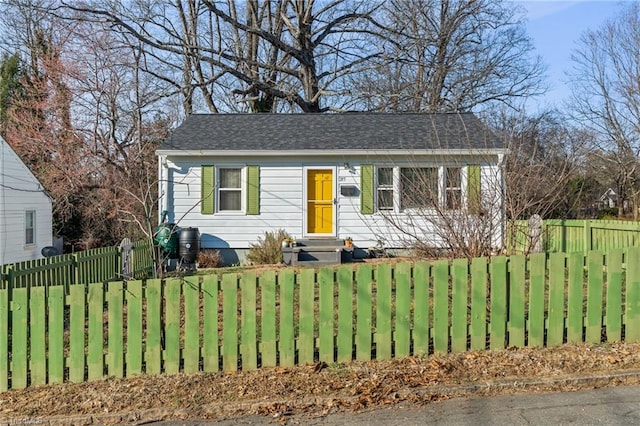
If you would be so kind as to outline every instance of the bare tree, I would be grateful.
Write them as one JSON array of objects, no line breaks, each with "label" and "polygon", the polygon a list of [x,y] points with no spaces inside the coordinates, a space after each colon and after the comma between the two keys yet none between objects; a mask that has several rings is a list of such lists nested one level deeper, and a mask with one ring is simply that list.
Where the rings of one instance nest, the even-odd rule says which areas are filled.
[{"label": "bare tree", "polygon": [[[172,85],[141,71],[141,65],[145,59],[136,46],[137,40],[112,31],[108,27],[61,20],[46,10],[44,3],[14,1],[3,5],[7,15],[25,18],[22,28],[29,28],[23,41],[25,47],[24,76],[20,82],[22,96],[13,98],[7,111],[7,122],[4,129],[7,139],[39,178],[54,200],[54,222],[56,231],[65,236],[68,241],[86,248],[116,243],[125,236],[132,238],[152,235],[156,217],[157,188],[155,146],[167,136],[172,120],[166,116],[170,110],[165,101],[172,92]],[[16,41],[23,35],[17,29]]]},{"label": "bare tree", "polygon": [[545,69],[539,57],[533,54],[533,46],[525,31],[520,10],[510,2],[490,0],[392,0],[385,3],[384,12],[389,25],[399,30],[391,36],[394,42],[385,44],[384,56],[378,57],[378,66],[362,79],[353,82],[361,96],[354,101],[366,109],[397,112],[408,111],[446,112],[451,111],[468,111],[477,106],[500,103],[513,106],[524,98],[541,94],[546,90],[542,82]]},{"label": "bare tree", "polygon": [[640,57],[637,50],[640,45],[640,4],[633,2],[624,8],[618,17],[604,24],[601,28],[585,32],[572,56],[573,67],[570,73],[572,88],[571,109],[576,120],[598,136],[593,146],[595,153],[600,153],[600,159],[608,164],[610,174],[614,175],[618,185],[619,215],[623,214],[623,207],[628,199],[633,206],[633,216],[637,220],[640,197],[640,174],[638,159],[640,152],[640,81],[639,77]]},{"label": "bare tree", "polygon": [[[522,222],[535,215],[541,218],[566,217],[580,210],[588,182],[584,177],[586,149],[591,136],[588,132],[569,126],[562,116],[553,111],[543,112],[536,116],[513,115],[511,110],[503,108],[502,113],[496,112],[484,116],[484,122],[493,132],[478,127],[467,133],[454,135],[453,140],[467,148],[467,155],[451,154],[434,159],[415,153],[410,162],[396,162],[390,157],[388,166],[383,165],[374,167],[375,206],[370,228],[385,247],[399,247],[430,256],[474,257],[487,256],[517,247],[526,242],[525,252],[534,247],[527,225],[521,226]],[[438,141],[438,135],[429,139]],[[483,150],[483,141],[489,142]]]},{"label": "bare tree", "polygon": [[379,239],[387,239],[384,244],[415,250],[419,255],[475,258],[521,247],[523,242],[527,252],[535,247],[526,221],[534,215],[541,218],[566,217],[580,208],[574,204],[584,199],[580,196],[585,184],[582,173],[585,153],[584,147],[589,139],[589,134],[566,125],[561,116],[554,112],[544,112],[536,116],[526,117],[492,113],[491,128],[507,149],[502,158],[497,158],[495,153],[480,158],[478,149],[469,148],[474,157],[464,158],[446,157],[443,166],[433,166],[427,161],[416,156],[413,164],[399,164],[393,167],[376,169],[378,214],[384,218],[384,226],[380,226]]},{"label": "bare tree", "polygon": [[[307,1],[280,0],[273,2],[248,1],[239,6],[234,0],[170,2],[139,1],[134,8],[117,2],[68,3],[65,8],[81,15],[85,20],[110,23],[118,30],[136,37],[144,47],[144,54],[175,69],[181,64],[183,79],[179,80],[172,76],[155,74],[177,85],[189,97],[195,87],[203,94],[210,111],[215,112],[219,109],[213,102],[213,93],[224,93],[226,99],[247,101],[252,111],[274,111],[278,109],[277,100],[282,100],[281,106],[305,112],[320,112],[328,110],[331,104],[323,105],[322,98],[339,97],[345,93],[340,83],[347,76],[360,71],[370,59],[379,54],[376,44],[365,43],[364,35],[379,36],[381,27],[374,18],[374,12],[380,5],[376,2],[355,2],[340,0],[325,4],[311,0]],[[176,19],[181,26],[172,25]]]},{"label": "bare tree", "polygon": [[410,158],[391,156],[375,165],[361,166],[364,213],[363,220],[379,241],[381,246],[413,251],[418,256],[439,257],[446,256],[471,258],[481,256],[489,256],[501,250],[503,242],[504,212],[503,164],[505,151],[499,139],[476,117],[469,114],[425,114],[420,119],[432,124],[433,130],[425,129],[419,133],[426,139],[428,148],[440,148],[431,152],[420,143],[420,149],[413,150]]},{"label": "bare tree", "polygon": [[568,125],[561,115],[553,111],[543,111],[536,115],[526,116],[507,114],[493,114],[492,128],[504,140],[508,150],[504,164],[505,196],[505,207],[507,226],[506,236],[514,240],[507,242],[506,247],[515,247],[514,241],[529,238],[529,230],[519,224],[535,215],[541,218],[566,218],[577,208],[574,204],[580,197],[584,181],[580,179],[585,154],[591,135],[587,132]]},{"label": "bare tree", "polygon": [[[383,219],[384,225],[377,236],[383,244],[411,250],[417,257],[440,257],[447,256],[452,258],[490,256],[502,247],[502,206],[501,169],[494,159],[486,157],[487,162],[495,166],[468,165],[464,160],[446,159],[446,166],[424,166],[417,157],[414,164],[400,164],[396,167],[377,167],[378,194],[377,199],[378,212]],[[397,188],[399,193],[394,200],[389,196],[388,188]]]},{"label": "bare tree", "polygon": [[7,141],[41,181],[50,195],[54,198],[54,222],[58,231],[62,223],[70,219],[78,213],[77,201],[80,193],[90,185],[86,175],[86,167],[82,141],[73,129],[71,115],[72,90],[68,78],[74,71],[74,65],[66,60],[64,53],[71,31],[68,26],[60,26],[43,15],[35,12],[29,7],[20,4],[11,9],[5,5],[3,19],[12,19],[15,25],[19,25],[8,38],[17,46],[20,41],[23,46],[19,54],[21,71],[18,82],[21,91],[15,92],[5,112],[5,122],[2,130]]},{"label": "bare tree", "polygon": [[[596,138],[594,137],[587,152],[583,168],[585,175],[594,182],[595,191],[591,197],[591,201],[594,206],[593,215],[616,216],[620,217],[629,213],[632,207],[631,199],[618,197],[618,194],[624,193],[627,182],[628,175],[625,173],[615,173],[616,168],[612,169],[611,165],[619,162],[615,154],[609,151],[603,151],[597,148]],[[611,188],[615,193],[613,197],[615,205],[613,207],[605,200],[600,198]],[[635,159],[629,158],[630,163],[624,166],[630,170],[633,170]],[[611,212],[615,209],[615,213]]]},{"label": "bare tree", "polygon": [[153,223],[157,222],[156,214],[157,190],[155,147],[168,135],[169,123],[155,112],[162,107],[163,100],[170,89],[140,70],[141,57],[137,48],[124,47],[121,40],[114,40],[114,33],[96,31],[95,26],[92,33],[84,32],[83,45],[85,50],[76,49],[78,59],[82,58],[84,68],[75,82],[77,98],[83,100],[76,104],[77,117],[75,121],[78,131],[83,134],[94,165],[93,175],[100,183],[99,188],[100,196],[97,205],[111,218],[115,219],[123,229],[116,235],[144,235],[150,238],[153,233]]}]

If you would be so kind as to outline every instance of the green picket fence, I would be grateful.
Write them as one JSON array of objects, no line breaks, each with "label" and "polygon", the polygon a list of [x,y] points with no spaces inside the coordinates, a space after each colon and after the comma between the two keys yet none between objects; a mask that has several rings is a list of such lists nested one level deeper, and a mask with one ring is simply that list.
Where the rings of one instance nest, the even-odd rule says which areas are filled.
[{"label": "green picket fence", "polygon": [[[131,255],[131,262],[132,278],[136,278],[138,279],[153,276],[153,271],[155,267],[154,262],[154,246],[152,241],[148,239],[145,239],[134,242]],[[87,281],[90,282],[97,282],[95,281]]]},{"label": "green picket fence", "polygon": [[149,374],[252,370],[260,367],[301,365],[321,361],[330,363],[477,350],[560,345],[567,342],[640,341],[640,247],[627,250],[613,250],[605,254],[599,252],[502,257],[411,263],[346,265],[336,268],[250,272],[166,279],[102,283],[40,286],[0,289],[0,390],[68,381],[79,382],[110,376],[119,377]]},{"label": "green picket fence", "polygon": [[[0,277],[0,288],[32,287],[36,286],[67,285],[78,283],[98,282],[109,281],[121,278],[122,258],[122,250],[118,247],[107,247],[88,250],[80,252],[21,262],[2,266]],[[134,243],[131,257],[133,276],[139,278],[149,276],[153,270],[153,245],[151,241],[143,240]]]},{"label": "green picket fence", "polygon": [[[571,220],[549,219],[542,222],[542,249],[547,252],[587,252],[593,250],[605,252],[612,249],[640,246],[640,222],[612,220]],[[509,221],[507,228],[507,250],[511,253],[529,253],[531,246],[528,221],[524,220]]]}]

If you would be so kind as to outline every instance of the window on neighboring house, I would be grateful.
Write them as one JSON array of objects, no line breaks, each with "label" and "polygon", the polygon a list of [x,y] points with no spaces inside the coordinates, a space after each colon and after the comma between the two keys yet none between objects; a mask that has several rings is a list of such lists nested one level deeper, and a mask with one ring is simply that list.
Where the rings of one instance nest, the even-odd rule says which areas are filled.
[{"label": "window on neighboring house", "polygon": [[30,210],[25,212],[25,245],[31,245],[35,244],[35,221],[36,211]]},{"label": "window on neighboring house", "polygon": [[382,167],[377,169],[377,204],[378,210],[393,210],[394,208],[393,172],[393,168],[389,167]]},{"label": "window on neighboring house", "polygon": [[218,191],[218,211],[224,212],[225,211],[242,211],[242,168],[219,168],[218,173],[219,184]]},{"label": "window on neighboring house", "polygon": [[445,184],[446,188],[445,195],[446,209],[451,210],[460,209],[462,206],[462,182],[461,176],[462,168],[446,168]]},{"label": "window on neighboring house", "polygon": [[402,210],[430,207],[434,205],[438,199],[438,168],[431,167],[427,168],[421,168],[414,167],[410,168],[400,168],[400,206]]}]

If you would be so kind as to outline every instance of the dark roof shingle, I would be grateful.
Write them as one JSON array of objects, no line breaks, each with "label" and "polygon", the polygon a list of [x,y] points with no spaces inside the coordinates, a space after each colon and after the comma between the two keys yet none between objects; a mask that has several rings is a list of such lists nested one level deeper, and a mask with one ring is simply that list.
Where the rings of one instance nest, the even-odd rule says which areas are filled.
[{"label": "dark roof shingle", "polygon": [[374,113],[345,113],[337,114],[192,114],[164,141],[159,150],[267,151],[328,150],[376,150],[489,149],[504,149],[500,140],[472,113],[440,113],[436,114],[420,113],[400,113],[396,114]]}]

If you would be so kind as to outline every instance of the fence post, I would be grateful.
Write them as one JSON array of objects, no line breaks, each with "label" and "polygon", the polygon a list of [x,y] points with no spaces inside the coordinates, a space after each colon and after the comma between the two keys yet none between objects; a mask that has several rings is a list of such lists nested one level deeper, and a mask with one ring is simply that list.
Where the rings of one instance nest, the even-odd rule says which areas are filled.
[{"label": "fence post", "polygon": [[591,225],[591,221],[587,219],[587,220],[584,221],[584,225],[583,229],[584,233],[584,240],[583,242],[584,246],[584,250],[585,256],[592,248],[592,244]]},{"label": "fence post", "polygon": [[5,274],[6,280],[8,293],[9,301],[13,300],[12,299],[12,294],[15,283],[14,271],[14,267],[15,266],[11,265],[7,267],[6,268],[6,276]]},{"label": "fence post", "polygon": [[[123,254],[124,249],[122,245],[124,241],[117,247],[117,252],[114,258],[115,265],[113,265],[114,269],[114,277],[117,279],[126,280],[131,278],[127,272],[125,272],[125,268]],[[130,265],[131,253],[131,244],[129,239],[128,258],[126,259],[127,267]]]},{"label": "fence post", "polygon": [[78,255],[77,253],[73,253],[72,258],[73,256],[72,269],[73,269],[72,274],[72,283],[70,284],[76,284],[80,283],[79,270],[78,263],[79,265],[78,259]]},{"label": "fence post", "polygon": [[[0,284],[0,392],[6,392],[9,388],[9,373],[10,369],[9,358],[9,335],[10,303],[8,286],[5,288]],[[5,273],[7,267],[0,267],[3,282],[7,277]]]},{"label": "fence post", "polygon": [[538,253],[542,252],[542,228],[543,222],[541,216],[537,214],[533,214],[530,218],[528,222],[529,230],[530,246],[528,252],[531,253]]}]

